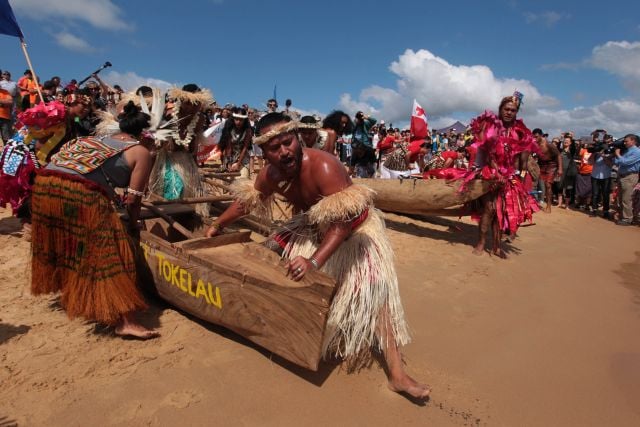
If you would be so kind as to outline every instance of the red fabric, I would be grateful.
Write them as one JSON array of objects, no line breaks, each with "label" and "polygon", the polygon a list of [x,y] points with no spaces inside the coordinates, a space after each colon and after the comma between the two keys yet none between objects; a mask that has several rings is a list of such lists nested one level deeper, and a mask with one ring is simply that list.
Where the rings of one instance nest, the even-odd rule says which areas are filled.
[{"label": "red fabric", "polygon": [[486,160],[489,165],[493,159],[498,167],[498,172],[503,176],[510,176],[514,171],[514,161],[516,156],[525,151],[532,153],[539,153],[539,147],[530,131],[519,118],[510,128],[505,128],[501,120],[493,113],[489,111],[485,111],[482,115],[472,121],[470,125],[477,141],[475,144],[478,150],[482,150],[487,154]]},{"label": "red fabric", "polygon": [[457,160],[458,156],[458,153],[455,151],[445,151],[441,153],[441,157],[446,160],[449,159]]},{"label": "red fabric", "polygon": [[395,136],[391,135],[388,135],[379,143],[377,149],[384,153],[385,153],[390,150],[393,149],[395,140],[396,140]]},{"label": "red fabric", "polygon": [[409,162],[411,163],[416,161],[421,151],[422,145],[426,142],[423,140],[415,140],[417,141],[413,141],[407,146],[407,150],[410,155],[409,158]]},{"label": "red fabric", "polygon": [[412,114],[411,118],[410,131],[413,139],[425,139],[429,135],[428,128],[427,117],[425,112],[423,108],[419,105],[414,98]]},{"label": "red fabric", "polygon": [[[539,147],[529,130],[519,118],[510,128],[506,128],[498,116],[488,110],[474,120],[469,124],[475,137],[474,148],[484,152],[487,164],[478,172],[469,173],[465,178],[465,183],[478,176],[484,179],[495,180],[497,185],[496,214],[501,230],[514,234],[522,222],[527,220],[531,221],[533,213],[540,210],[534,198],[529,194],[532,184],[530,174],[526,175],[524,183],[518,178],[513,178],[515,171],[514,167],[516,156],[523,152],[535,153],[539,154]],[[497,169],[491,168],[492,162],[496,165]]]},{"label": "red fabric", "polygon": [[451,167],[449,168],[439,168],[430,170],[424,173],[423,176],[424,179],[434,178],[438,179],[453,180],[463,179],[467,175],[469,171],[465,169]]},{"label": "red fabric", "polygon": [[[27,199],[31,196],[32,182],[33,176],[38,167],[38,163],[34,158],[31,153],[27,153],[15,176],[7,175],[0,169],[0,206],[4,207],[8,202],[12,208],[13,215],[17,215],[20,208]],[[3,162],[0,162],[1,167]]]}]

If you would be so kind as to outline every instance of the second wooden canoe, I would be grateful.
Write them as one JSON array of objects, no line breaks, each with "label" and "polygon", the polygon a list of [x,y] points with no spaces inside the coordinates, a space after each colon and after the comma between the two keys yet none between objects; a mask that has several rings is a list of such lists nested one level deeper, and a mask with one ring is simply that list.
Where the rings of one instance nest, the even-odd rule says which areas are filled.
[{"label": "second wooden canoe", "polygon": [[461,205],[469,201],[479,198],[490,190],[491,183],[487,181],[478,179],[469,182],[463,192],[459,191],[462,184],[461,180],[449,181],[438,179],[425,180],[419,179],[353,179],[354,183],[367,186],[375,191],[374,203],[377,208],[385,211],[410,214],[434,214],[446,209]]}]

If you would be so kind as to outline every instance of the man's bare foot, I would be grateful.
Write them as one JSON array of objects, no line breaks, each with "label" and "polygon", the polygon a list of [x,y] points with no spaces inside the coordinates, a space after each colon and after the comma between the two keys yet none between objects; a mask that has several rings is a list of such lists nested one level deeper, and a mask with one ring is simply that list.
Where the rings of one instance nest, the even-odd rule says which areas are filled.
[{"label": "man's bare foot", "polygon": [[497,248],[499,249],[495,249],[492,251],[493,255],[494,255],[502,259],[507,259],[507,255],[506,254],[502,248]]},{"label": "man's bare foot", "polygon": [[551,205],[547,204],[545,208],[544,207],[543,212],[547,213],[551,213]]},{"label": "man's bare foot", "polygon": [[22,237],[25,241],[30,242],[31,242],[32,238],[32,227],[30,223],[23,223],[22,226]]},{"label": "man's bare foot", "polygon": [[123,320],[116,326],[115,333],[117,335],[125,337],[133,337],[138,338],[144,340],[155,338],[160,336],[159,332],[148,329],[141,325],[137,323],[129,321]]},{"label": "man's bare foot", "polygon": [[480,244],[476,246],[475,246],[472,252],[474,255],[478,255],[479,256],[484,254],[484,244],[480,245]]},{"label": "man's bare foot", "polygon": [[430,387],[427,385],[419,383],[407,375],[405,373],[404,376],[400,378],[394,379],[390,379],[388,383],[388,388],[395,392],[402,393],[406,393],[413,397],[417,399],[426,399],[429,395],[431,391]]}]

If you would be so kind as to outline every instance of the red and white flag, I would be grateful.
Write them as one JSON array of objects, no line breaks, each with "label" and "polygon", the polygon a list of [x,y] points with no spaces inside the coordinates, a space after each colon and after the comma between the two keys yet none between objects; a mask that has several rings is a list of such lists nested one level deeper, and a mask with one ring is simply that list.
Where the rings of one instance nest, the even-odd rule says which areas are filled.
[{"label": "red and white flag", "polygon": [[426,139],[428,135],[428,128],[427,117],[425,112],[423,108],[419,105],[414,98],[410,126],[410,131],[412,135],[412,140],[422,139]]}]

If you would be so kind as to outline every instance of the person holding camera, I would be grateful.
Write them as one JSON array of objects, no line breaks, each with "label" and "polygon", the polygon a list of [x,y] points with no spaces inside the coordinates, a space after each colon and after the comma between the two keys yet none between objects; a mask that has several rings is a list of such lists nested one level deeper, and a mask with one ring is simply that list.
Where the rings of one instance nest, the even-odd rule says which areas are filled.
[{"label": "person holding camera", "polygon": [[577,173],[577,167],[575,159],[576,145],[570,133],[565,133],[562,145],[561,157],[562,167],[562,179],[559,184],[558,206],[565,209],[568,209],[569,205],[573,202],[575,182]]},{"label": "person holding camera", "polygon": [[[364,114],[362,111],[358,111],[355,116],[353,135],[353,145],[362,144],[361,148],[367,152],[374,151],[371,134],[371,128],[376,124],[377,120]],[[374,159],[371,165],[361,166],[366,170],[375,169],[375,165],[376,161],[374,152]],[[364,158],[369,159],[371,155],[366,154]]]},{"label": "person holding camera", "polygon": [[[592,193],[591,176],[593,169],[593,154],[590,148],[587,148],[586,143],[580,150],[578,156],[578,174],[576,177],[575,194],[576,192],[576,204],[578,208],[591,210],[591,197]],[[597,136],[594,135],[594,143],[595,145]]]},{"label": "person holding camera", "polygon": [[[611,184],[611,175],[613,163],[613,153],[612,148],[605,142],[610,139],[604,130],[597,130],[593,132],[594,138],[594,145],[588,149],[593,155],[593,167],[591,175],[592,197],[592,206],[590,215],[594,217],[597,216],[598,206],[602,198],[603,218],[609,219]],[[604,134],[602,140],[597,136],[600,134]]]},{"label": "person holding camera", "polygon": [[634,217],[632,202],[632,198],[634,187],[639,183],[640,165],[640,138],[634,134],[629,134],[624,137],[624,148],[615,145],[615,165],[618,166],[618,183],[619,189],[618,194],[621,211],[620,219],[615,223],[618,225],[627,226],[632,224]]}]

